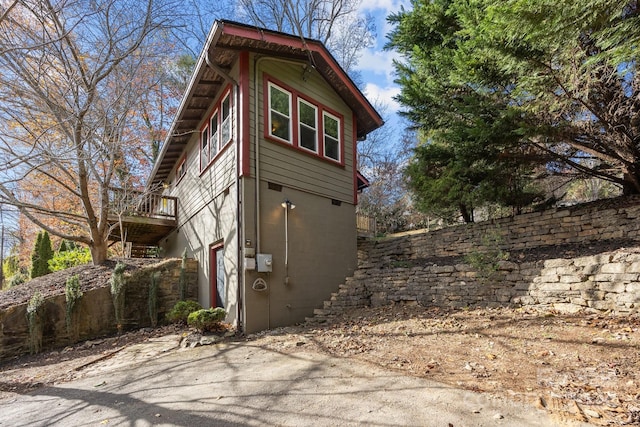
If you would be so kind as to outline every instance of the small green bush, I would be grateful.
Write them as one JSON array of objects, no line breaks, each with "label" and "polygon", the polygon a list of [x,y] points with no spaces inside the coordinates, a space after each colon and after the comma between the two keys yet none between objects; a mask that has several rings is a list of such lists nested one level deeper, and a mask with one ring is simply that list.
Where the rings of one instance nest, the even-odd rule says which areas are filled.
[{"label": "small green bush", "polygon": [[185,301],[178,301],[175,305],[167,314],[167,321],[174,323],[187,323],[188,317],[191,313],[202,309],[202,306],[198,302],[191,300],[187,300]]},{"label": "small green bush", "polygon": [[77,248],[75,249],[67,249],[64,251],[60,251],[55,254],[52,259],[48,261],[49,269],[53,272],[63,270],[80,265],[84,265],[91,262],[91,254],[89,248]]},{"label": "small green bush", "polygon": [[226,315],[226,311],[222,308],[218,307],[219,308],[202,309],[191,313],[188,317],[187,323],[190,327],[194,327],[202,332],[216,329],[219,325]]},{"label": "small green bush", "polygon": [[29,276],[26,274],[22,272],[18,272],[9,278],[5,286],[6,289],[9,289],[13,287],[18,286],[23,284],[29,280]]}]

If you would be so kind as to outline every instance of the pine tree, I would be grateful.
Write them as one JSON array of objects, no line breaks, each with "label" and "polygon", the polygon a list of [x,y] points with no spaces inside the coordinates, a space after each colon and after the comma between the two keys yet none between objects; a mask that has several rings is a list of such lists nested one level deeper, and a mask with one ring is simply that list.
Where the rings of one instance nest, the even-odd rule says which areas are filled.
[{"label": "pine tree", "polygon": [[38,234],[32,255],[31,277],[32,279],[38,277],[48,274],[51,272],[48,264],[49,260],[53,258],[53,251],[49,235],[46,231],[38,233]]},{"label": "pine tree", "polygon": [[31,258],[31,270],[30,274],[31,278],[39,277],[43,274],[40,274],[41,269],[40,256],[39,250],[40,250],[42,239],[42,232],[39,232],[35,243]]},{"label": "pine tree", "polygon": [[42,275],[45,275],[51,273],[51,270],[49,266],[49,261],[53,258],[54,254],[50,237],[47,231],[44,231],[40,248],[40,256],[42,264]]}]

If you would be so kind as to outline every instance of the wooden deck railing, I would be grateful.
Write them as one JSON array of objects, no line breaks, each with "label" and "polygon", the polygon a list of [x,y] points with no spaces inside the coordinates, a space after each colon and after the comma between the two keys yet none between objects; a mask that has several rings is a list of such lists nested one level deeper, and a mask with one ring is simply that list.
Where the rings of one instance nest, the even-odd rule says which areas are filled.
[{"label": "wooden deck railing", "polygon": [[110,196],[110,210],[114,215],[122,214],[129,217],[133,216],[160,219],[177,220],[177,206],[178,200],[176,197],[166,196],[156,193],[145,193],[136,191],[117,189],[111,189]]}]

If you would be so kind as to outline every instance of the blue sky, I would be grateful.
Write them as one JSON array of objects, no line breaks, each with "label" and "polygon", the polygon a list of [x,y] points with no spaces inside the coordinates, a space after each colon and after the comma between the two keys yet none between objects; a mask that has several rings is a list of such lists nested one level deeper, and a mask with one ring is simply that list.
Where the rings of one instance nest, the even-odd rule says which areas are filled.
[{"label": "blue sky", "polygon": [[359,62],[358,68],[365,83],[364,92],[371,101],[378,99],[388,106],[388,114],[393,115],[399,108],[398,103],[392,98],[399,93],[399,87],[394,83],[395,75],[392,60],[399,57],[395,52],[384,51],[383,48],[387,41],[386,36],[391,31],[391,26],[386,22],[386,18],[389,14],[399,11],[403,4],[405,9],[410,9],[410,2],[406,0],[364,0],[361,6],[363,12],[372,14],[376,19],[377,38],[375,46],[364,52]]}]

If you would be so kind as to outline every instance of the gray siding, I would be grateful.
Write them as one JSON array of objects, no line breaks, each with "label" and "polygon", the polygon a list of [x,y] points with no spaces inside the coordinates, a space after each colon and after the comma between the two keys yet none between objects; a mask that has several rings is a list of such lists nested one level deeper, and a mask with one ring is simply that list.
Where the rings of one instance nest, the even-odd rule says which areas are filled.
[{"label": "gray siding", "polygon": [[200,136],[199,130],[219,100],[214,101],[192,136],[186,148],[187,164],[186,175],[177,183],[174,170],[170,178],[171,186],[164,192],[178,198],[178,228],[162,242],[167,256],[180,256],[186,247],[188,255],[198,260],[198,285],[199,303],[208,308],[211,296],[209,250],[212,244],[223,243],[226,285],[224,306],[228,313],[227,321],[236,322],[238,296],[237,291],[238,282],[237,207],[236,166],[238,106],[234,87],[231,92],[232,106],[231,114],[232,126],[232,140],[204,172],[200,170],[199,144]]}]

